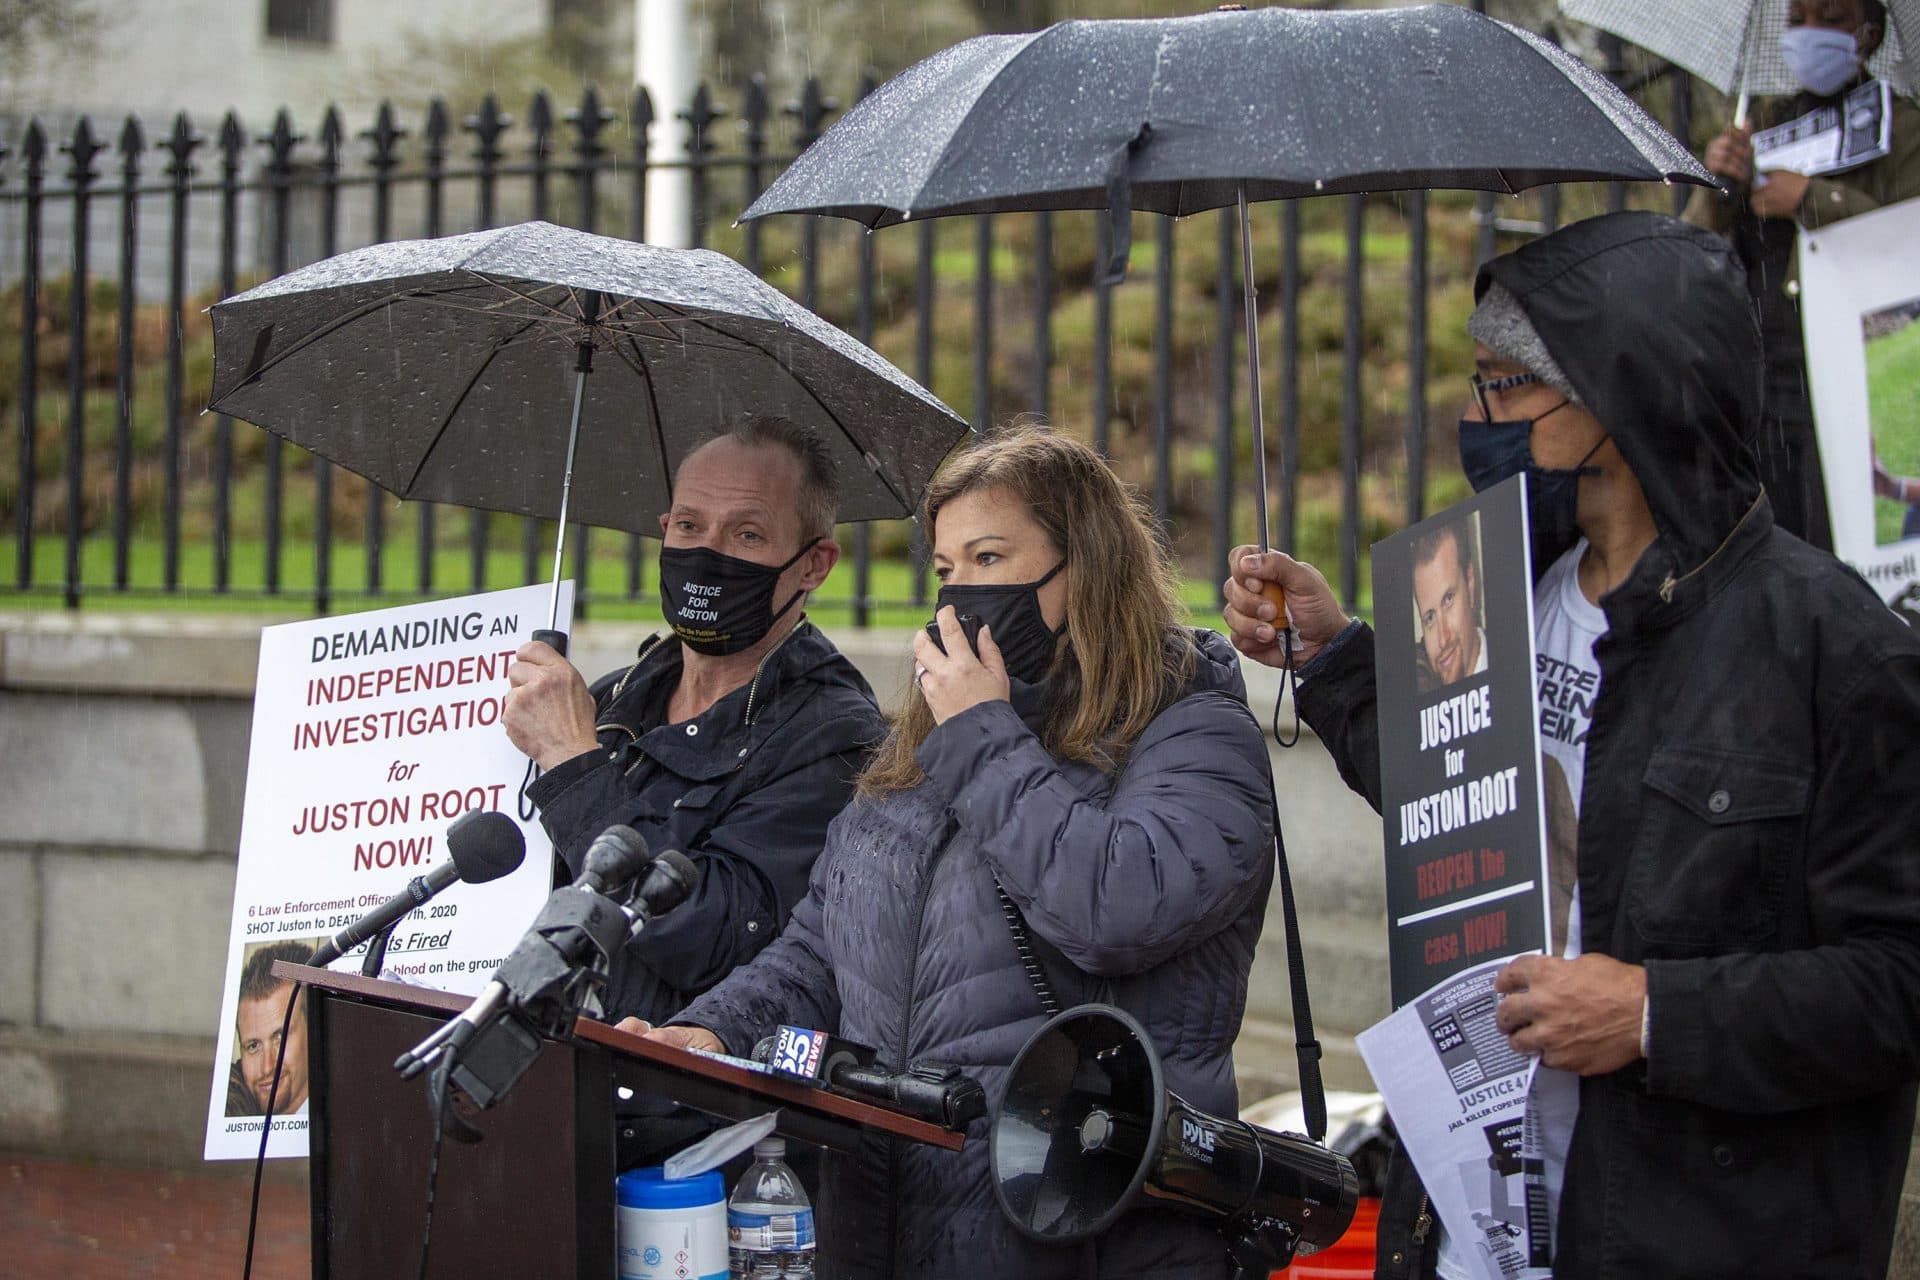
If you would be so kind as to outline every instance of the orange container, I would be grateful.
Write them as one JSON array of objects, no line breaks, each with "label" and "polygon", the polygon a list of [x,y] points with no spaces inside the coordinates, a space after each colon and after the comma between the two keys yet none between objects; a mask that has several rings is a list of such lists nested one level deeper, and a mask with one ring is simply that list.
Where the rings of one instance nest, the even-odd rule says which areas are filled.
[{"label": "orange container", "polygon": [[1330,1247],[1310,1256],[1298,1258],[1289,1267],[1272,1273],[1273,1280],[1368,1280],[1374,1275],[1376,1231],[1380,1207],[1378,1198],[1363,1197],[1358,1202],[1352,1223],[1344,1235]]}]

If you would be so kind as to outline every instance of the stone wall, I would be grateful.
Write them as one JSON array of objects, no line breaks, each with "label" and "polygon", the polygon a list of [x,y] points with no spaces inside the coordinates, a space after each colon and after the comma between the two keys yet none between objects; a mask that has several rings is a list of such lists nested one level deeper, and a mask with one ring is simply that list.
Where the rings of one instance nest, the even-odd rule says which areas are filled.
[{"label": "stone wall", "polygon": [[[0,773],[10,803],[0,829],[0,1148],[173,1164],[198,1162],[230,917],[260,620],[82,615],[0,615]],[[1308,733],[1292,751],[1274,751],[1330,1085],[1367,1088],[1350,1036],[1386,1011],[1378,819],[1340,781],[1316,740]],[[1284,945],[1276,896],[1256,969],[1239,1057],[1249,1100],[1291,1085],[1293,1060]],[[909,666],[904,634],[847,632],[834,636],[889,703],[905,689]],[[634,624],[582,624],[572,645],[581,669],[596,674],[627,662],[646,629]],[[1278,682],[1263,668],[1248,669],[1253,700],[1269,714]]]}]

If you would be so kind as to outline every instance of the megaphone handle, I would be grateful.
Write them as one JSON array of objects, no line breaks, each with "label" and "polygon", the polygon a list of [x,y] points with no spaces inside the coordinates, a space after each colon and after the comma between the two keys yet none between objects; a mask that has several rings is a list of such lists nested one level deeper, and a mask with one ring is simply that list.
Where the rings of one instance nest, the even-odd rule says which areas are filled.
[{"label": "megaphone handle", "polygon": [[566,632],[549,629],[535,629],[531,635],[531,640],[547,644],[563,657],[567,655],[569,638]]}]

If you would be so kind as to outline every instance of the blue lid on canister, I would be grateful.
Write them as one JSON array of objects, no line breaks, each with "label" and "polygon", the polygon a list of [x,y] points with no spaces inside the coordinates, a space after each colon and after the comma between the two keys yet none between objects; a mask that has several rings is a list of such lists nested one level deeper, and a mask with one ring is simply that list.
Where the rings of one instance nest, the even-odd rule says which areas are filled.
[{"label": "blue lid on canister", "polygon": [[661,1166],[635,1168],[617,1178],[617,1200],[620,1207],[642,1209],[667,1209],[697,1207],[725,1202],[724,1178],[720,1170],[712,1170],[689,1178],[667,1180]]}]

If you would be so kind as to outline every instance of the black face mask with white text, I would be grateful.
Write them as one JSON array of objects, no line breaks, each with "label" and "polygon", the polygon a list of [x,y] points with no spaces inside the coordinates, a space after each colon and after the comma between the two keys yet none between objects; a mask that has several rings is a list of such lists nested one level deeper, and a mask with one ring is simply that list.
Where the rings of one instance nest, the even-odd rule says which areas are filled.
[{"label": "black face mask with white text", "polygon": [[798,591],[777,611],[772,608],[773,592],[781,575],[821,540],[817,537],[803,544],[791,559],[777,566],[769,566],[702,547],[664,548],[660,554],[660,602],[667,624],[687,647],[707,656],[725,656],[750,648],[768,634],[775,622],[803,598],[805,591]]}]

